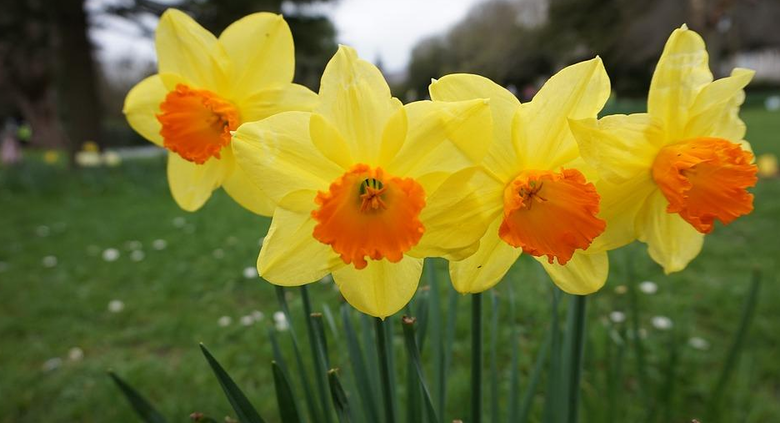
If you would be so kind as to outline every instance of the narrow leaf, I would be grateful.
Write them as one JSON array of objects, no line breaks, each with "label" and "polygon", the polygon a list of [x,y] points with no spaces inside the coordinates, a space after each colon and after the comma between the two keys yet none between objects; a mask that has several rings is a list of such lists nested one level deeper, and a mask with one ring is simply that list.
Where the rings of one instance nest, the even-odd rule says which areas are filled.
[{"label": "narrow leaf", "polygon": [[166,419],[149,403],[149,401],[123,380],[112,371],[108,371],[109,375],[122,392],[138,416],[146,423],[165,423]]},{"label": "narrow leaf", "polygon": [[280,417],[283,423],[301,423],[296,402],[293,394],[286,374],[277,363],[276,361],[272,361],[272,368],[276,393],[277,405],[278,403]]},{"label": "narrow leaf", "polygon": [[416,344],[416,340],[414,330],[415,319],[404,316],[402,319],[402,323],[406,348],[410,360],[414,367],[416,374],[417,386],[422,389],[427,418],[430,423],[435,423],[439,421],[424,375],[419,350]]},{"label": "narrow leaf", "polygon": [[348,305],[344,304],[341,308],[342,319],[348,348],[349,357],[349,361],[352,367],[352,371],[362,405],[365,421],[378,422],[380,417],[377,412],[373,386],[371,382],[366,364],[366,360],[360,345],[350,314],[350,309]]},{"label": "narrow leaf", "polygon": [[332,369],[328,371],[328,379],[333,402],[335,408],[340,422],[343,423],[348,423],[351,421],[350,416],[350,411],[346,394],[338,378],[337,369]]},{"label": "narrow leaf", "polygon": [[201,349],[218,380],[222,388],[232,407],[236,413],[239,420],[243,423],[264,423],[264,421],[243,393],[228,374],[211,354],[203,344],[199,344]]}]

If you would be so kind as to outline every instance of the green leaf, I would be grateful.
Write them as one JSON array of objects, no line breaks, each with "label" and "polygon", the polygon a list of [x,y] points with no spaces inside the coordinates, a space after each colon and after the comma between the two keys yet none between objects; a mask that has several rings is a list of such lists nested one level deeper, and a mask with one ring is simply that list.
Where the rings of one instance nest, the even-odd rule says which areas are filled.
[{"label": "green leaf", "polygon": [[548,331],[544,341],[537,354],[533,368],[520,405],[517,422],[527,422],[529,417],[533,399],[547,358],[552,343],[553,335],[551,331]]},{"label": "green leaf", "polygon": [[422,391],[427,416],[430,423],[435,423],[439,421],[429,390],[426,384],[419,351],[416,343],[416,339],[414,331],[414,327],[415,319],[410,317],[404,316],[402,319],[402,323],[406,348],[410,361],[413,364],[416,376],[417,385]]},{"label": "green leaf", "polygon": [[205,357],[215,374],[226,396],[237,415],[238,419],[243,423],[264,423],[263,419],[251,404],[247,398],[227,373],[202,343],[200,347]]},{"label": "green leaf", "polygon": [[499,419],[499,390],[497,354],[498,340],[499,305],[498,298],[496,294],[496,290],[491,290],[491,304],[490,343],[490,397],[491,419],[491,423],[498,423]]},{"label": "green leaf", "polygon": [[374,393],[369,375],[369,371],[366,365],[366,361],[358,339],[357,334],[353,325],[350,313],[350,307],[346,304],[341,305],[341,312],[348,349],[349,358],[358,392],[362,405],[365,421],[375,422],[379,421]]},{"label": "green leaf", "polygon": [[566,394],[565,385],[562,380],[561,361],[561,348],[559,318],[558,311],[561,292],[557,287],[553,286],[552,304],[551,311],[552,315],[550,332],[552,337],[551,343],[547,393],[545,397],[545,408],[543,418],[543,422],[558,422],[562,421],[561,406],[561,400],[566,399]]},{"label": "green leaf", "polygon": [[[300,287],[304,310],[305,320],[312,358],[314,364],[315,374],[315,381],[318,387],[317,391],[320,401],[325,423],[330,423],[332,419],[330,407],[330,395],[327,380],[327,371],[328,367],[325,361],[326,357],[321,355],[319,344],[312,317],[313,314],[306,285]],[[326,352],[326,347],[323,346],[322,350]]]},{"label": "green leaf", "polygon": [[278,403],[280,417],[283,423],[297,423],[301,422],[297,408],[297,405],[287,377],[285,373],[277,363],[276,361],[272,361],[272,369],[276,393],[277,405]]},{"label": "green leaf", "polygon": [[322,304],[323,310],[323,314],[330,330],[336,343],[340,342],[339,341],[339,332],[335,320],[334,316],[328,304],[324,303]]},{"label": "green leaf", "polygon": [[[313,338],[311,339],[315,365],[315,369],[317,380],[320,386],[322,398],[327,398],[333,396],[329,391],[330,388],[327,382],[328,377],[327,373],[330,366],[330,362],[327,350],[327,340],[326,340],[322,313],[311,313],[309,317],[309,321],[312,331]],[[326,412],[328,421],[330,420],[330,398],[321,405]]]},{"label": "green leaf", "polygon": [[120,389],[138,416],[146,423],[165,423],[166,419],[139,393],[112,371],[109,371],[108,374]]},{"label": "green leaf", "polygon": [[346,394],[339,380],[336,368],[328,370],[328,379],[333,402],[335,408],[340,422],[343,423],[347,423],[351,421],[350,416],[350,411]]}]

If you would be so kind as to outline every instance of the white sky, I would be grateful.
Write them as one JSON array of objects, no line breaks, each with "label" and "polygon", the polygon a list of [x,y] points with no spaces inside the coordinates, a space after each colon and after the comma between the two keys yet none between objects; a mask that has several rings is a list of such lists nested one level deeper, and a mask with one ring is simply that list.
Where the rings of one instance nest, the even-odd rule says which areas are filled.
[{"label": "white sky", "polygon": [[[409,60],[412,48],[421,40],[429,36],[441,33],[462,19],[474,5],[485,0],[339,0],[316,10],[323,10],[331,19],[338,30],[337,39],[339,43],[349,45],[356,49],[361,57],[370,61],[381,59],[387,72],[398,72],[404,70]],[[99,20],[101,27],[92,30],[91,34],[98,47],[101,60],[108,61],[138,57],[145,60],[154,59],[154,49],[152,41],[140,36],[140,31],[131,24],[119,18],[106,17]],[[90,0],[87,5],[103,2],[112,0]]]}]

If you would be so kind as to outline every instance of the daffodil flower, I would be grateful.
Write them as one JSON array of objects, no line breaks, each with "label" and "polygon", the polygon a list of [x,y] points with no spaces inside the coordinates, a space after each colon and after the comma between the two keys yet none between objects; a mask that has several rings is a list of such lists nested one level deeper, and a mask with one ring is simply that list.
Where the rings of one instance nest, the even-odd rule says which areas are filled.
[{"label": "daffodil flower", "polygon": [[475,254],[463,260],[450,262],[450,276],[455,289],[462,293],[478,293],[490,288],[500,281],[522,252],[532,255],[540,262],[556,284],[564,291],[576,294],[587,294],[598,290],[606,281],[608,266],[606,252],[589,250],[590,243],[603,232],[606,224],[600,216],[600,195],[588,177],[590,172],[579,157],[577,146],[568,126],[567,119],[596,117],[610,94],[609,80],[599,57],[564,68],[551,78],[530,102],[521,104],[513,94],[484,77],[467,74],[448,75],[432,83],[430,87],[431,98],[437,101],[459,101],[475,98],[489,98],[494,122],[494,139],[475,182],[476,194],[485,202],[490,218]]},{"label": "daffodil flower", "polygon": [[715,219],[725,224],[752,211],[753,196],[746,189],[755,185],[757,169],[748,145],[743,139],[747,128],[737,115],[744,98],[743,88],[751,81],[754,72],[746,69],[735,69],[729,77],[714,81],[708,65],[708,57],[703,39],[684,25],[671,34],[652,78],[648,99],[648,113],[608,116],[601,119],[577,120],[570,122],[583,158],[598,169],[601,179],[598,188],[611,201],[602,204],[609,224],[605,238],[615,248],[637,239],[648,244],[649,255],[669,273],[681,270],[700,252],[705,234],[713,230]]},{"label": "daffodil flower", "polygon": [[405,105],[391,96],[388,85],[376,67],[358,58],[354,50],[342,46],[328,64],[322,78],[318,105],[312,113],[292,112],[278,114],[261,121],[242,125],[234,135],[232,145],[239,165],[255,180],[265,182],[268,194],[278,205],[258,259],[258,272],[273,285],[293,286],[314,282],[330,273],[347,301],[363,313],[384,318],[401,309],[416,292],[425,256],[462,258],[475,250],[484,220],[480,199],[467,187],[492,140],[490,109],[485,99],[448,103],[418,102]]},{"label": "daffodil flower", "polygon": [[259,120],[283,111],[296,110],[310,110],[316,102],[316,94],[302,86],[291,83],[294,71],[294,47],[289,27],[280,15],[265,13],[252,14],[233,23],[217,38],[181,11],[170,9],[162,15],[155,35],[159,73],[145,79],[129,91],[125,101],[124,112],[131,127],[148,140],[169,150],[167,171],[170,188],[174,199],[183,210],[196,211],[206,202],[214,190],[222,186],[233,199],[246,208],[258,214],[272,215],[273,203],[258,186],[248,182],[246,175],[236,165],[230,145],[231,132],[244,122]]}]

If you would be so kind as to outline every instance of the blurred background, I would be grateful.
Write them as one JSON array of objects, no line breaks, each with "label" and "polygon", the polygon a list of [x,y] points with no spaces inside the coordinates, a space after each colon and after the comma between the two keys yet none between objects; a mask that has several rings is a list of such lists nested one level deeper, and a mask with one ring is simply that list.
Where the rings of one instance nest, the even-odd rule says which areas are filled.
[{"label": "blurred background", "polygon": [[[688,421],[706,412],[732,345],[753,269],[763,269],[764,285],[741,360],[731,363],[720,421],[780,422],[779,292],[776,288],[775,264],[780,253],[780,197],[776,158],[780,149],[780,0],[657,0],[649,3],[621,0],[61,0],[0,0],[0,142],[0,422],[132,422],[136,418],[104,373],[111,367],[153,400],[173,421],[184,421],[191,411],[205,411],[220,418],[231,412],[196,345],[205,342],[272,422],[275,405],[269,390],[271,349],[266,331],[285,332],[291,324],[280,317],[273,288],[258,281],[254,263],[269,220],[244,212],[220,191],[198,214],[187,214],[176,207],[167,190],[164,153],[131,131],[120,111],[128,89],[155,70],[154,31],[160,15],[168,6],[184,10],[216,35],[235,19],[256,11],[283,12],[293,32],[296,49],[296,81],[317,90],[323,68],[340,43],[350,45],[383,70],[396,96],[407,102],[426,98],[429,80],[453,72],[481,73],[528,101],[547,77],[565,65],[600,54],[611,78],[613,93],[604,114],[644,111],[650,77],[668,34],[685,22],[705,38],[716,78],[739,66],[757,70],[741,113],[761,168],[754,213],[709,236],[703,252],[685,272],[666,277],[637,244],[614,253],[609,284],[591,301],[583,397],[584,421]],[[532,260],[524,258],[490,295],[497,314],[496,345],[518,346],[522,386],[527,382],[550,321],[550,283]],[[453,364],[445,420],[467,416],[469,344],[458,340],[452,346]],[[311,289],[317,309],[338,316],[341,300],[327,278]],[[469,340],[468,317],[455,299],[442,308],[454,320],[455,339]],[[500,402],[509,404],[508,368],[512,347],[497,351]],[[349,367],[338,338],[345,336],[337,318],[328,320],[335,364]],[[531,400],[533,422],[544,413],[544,376]],[[433,260],[426,267],[436,269],[441,295],[449,295],[445,261]],[[639,359],[631,348],[632,332],[645,339],[645,356]],[[296,311],[301,305],[296,291],[287,298]],[[637,332],[628,331],[631,315],[637,318]],[[424,281],[423,299],[433,289]]]}]

